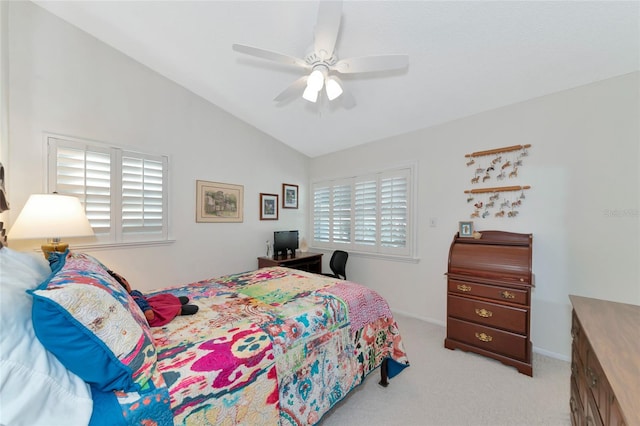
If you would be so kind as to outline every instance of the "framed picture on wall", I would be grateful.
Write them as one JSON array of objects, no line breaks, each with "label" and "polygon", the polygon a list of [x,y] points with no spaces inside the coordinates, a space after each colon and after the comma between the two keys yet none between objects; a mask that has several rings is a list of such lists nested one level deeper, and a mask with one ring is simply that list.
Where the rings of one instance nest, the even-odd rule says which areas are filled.
[{"label": "framed picture on wall", "polygon": [[462,237],[472,237],[473,235],[473,222],[471,221],[460,221],[459,224],[459,236]]},{"label": "framed picture on wall", "polygon": [[298,209],[298,185],[283,183],[282,186],[282,208]]},{"label": "framed picture on wall", "polygon": [[196,222],[207,222],[211,223],[220,222],[243,222],[243,205],[244,187],[241,185],[230,184],[197,180],[196,197]]},{"label": "framed picture on wall", "polygon": [[260,193],[260,220],[278,220],[278,195],[274,194]]}]

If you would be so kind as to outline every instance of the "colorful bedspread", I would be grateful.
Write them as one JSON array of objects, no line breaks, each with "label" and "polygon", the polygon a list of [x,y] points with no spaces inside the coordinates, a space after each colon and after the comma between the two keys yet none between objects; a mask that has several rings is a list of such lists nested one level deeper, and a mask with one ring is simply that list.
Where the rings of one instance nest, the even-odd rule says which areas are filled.
[{"label": "colorful bedspread", "polygon": [[209,280],[153,293],[170,292],[179,296],[187,296],[201,309],[194,316],[180,316],[165,326],[152,329],[157,349],[158,370],[167,386],[175,424],[205,424],[288,425],[314,424],[386,358],[397,367],[389,372],[400,372],[408,363],[397,326],[385,301],[375,292],[357,284],[286,268],[274,267]]}]

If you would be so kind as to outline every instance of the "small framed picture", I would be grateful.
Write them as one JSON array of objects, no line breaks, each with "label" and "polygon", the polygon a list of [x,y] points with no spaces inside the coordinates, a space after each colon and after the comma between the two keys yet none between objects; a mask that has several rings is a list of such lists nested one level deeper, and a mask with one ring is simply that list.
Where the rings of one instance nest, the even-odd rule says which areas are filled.
[{"label": "small framed picture", "polygon": [[274,194],[260,193],[260,220],[278,220],[278,195]]},{"label": "small framed picture", "polygon": [[462,237],[472,237],[473,235],[473,222],[471,221],[460,221],[459,224],[459,236]]},{"label": "small framed picture", "polygon": [[298,185],[283,183],[282,186],[282,208],[298,209]]}]

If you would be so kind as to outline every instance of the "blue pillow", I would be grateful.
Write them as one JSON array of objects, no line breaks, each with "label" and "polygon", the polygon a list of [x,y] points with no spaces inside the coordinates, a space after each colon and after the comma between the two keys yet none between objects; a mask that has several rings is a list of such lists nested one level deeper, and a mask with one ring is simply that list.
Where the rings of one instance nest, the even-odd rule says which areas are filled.
[{"label": "blue pillow", "polygon": [[45,347],[57,357],[66,368],[73,372],[95,388],[104,391],[120,390],[130,392],[140,390],[152,376],[156,367],[156,351],[149,327],[143,314],[124,288],[109,275],[101,263],[89,255],[68,252],[52,262],[53,273],[37,288],[29,292],[33,297],[32,319],[36,335]]}]

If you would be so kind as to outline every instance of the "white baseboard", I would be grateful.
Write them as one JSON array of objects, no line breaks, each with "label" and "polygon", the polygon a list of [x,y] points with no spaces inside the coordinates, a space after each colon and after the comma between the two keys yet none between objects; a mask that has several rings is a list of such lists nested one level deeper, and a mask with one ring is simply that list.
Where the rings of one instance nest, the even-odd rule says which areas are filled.
[{"label": "white baseboard", "polygon": [[418,316],[414,314],[409,313],[399,310],[391,309],[392,313],[397,314],[408,317],[423,321],[429,323],[437,325],[444,327],[446,327],[446,322],[444,322],[430,318]]},{"label": "white baseboard", "polygon": [[553,352],[542,348],[537,347],[533,346],[533,352],[556,359],[568,362],[572,361],[571,360],[571,358],[563,354]]}]

